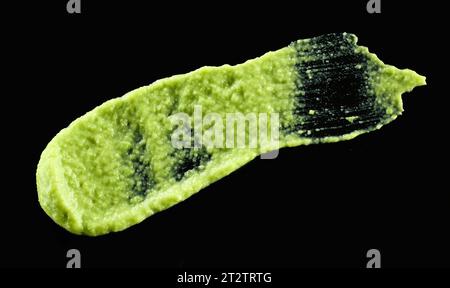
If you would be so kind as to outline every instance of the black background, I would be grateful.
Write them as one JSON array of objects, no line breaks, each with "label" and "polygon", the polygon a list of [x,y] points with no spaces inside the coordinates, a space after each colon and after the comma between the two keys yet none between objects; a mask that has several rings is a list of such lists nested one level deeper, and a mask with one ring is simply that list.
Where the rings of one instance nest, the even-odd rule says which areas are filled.
[{"label": "black background", "polygon": [[[444,21],[438,1],[382,1],[382,14],[373,15],[366,12],[366,1],[296,1],[256,2],[210,1],[206,3],[162,4],[140,1],[82,1],[82,14],[70,16],[65,9],[66,1],[37,1],[3,12],[12,15],[3,25],[11,39],[4,45],[11,49],[4,55],[13,63],[6,78],[13,88],[3,104],[4,115],[11,115],[3,123],[5,152],[7,160],[2,218],[0,267],[66,267],[66,250],[74,247],[81,251],[83,267],[220,268],[253,269],[324,267],[365,267],[367,250],[373,248],[381,250],[382,267],[448,267],[450,206],[447,184],[446,116],[444,100],[448,93],[440,92],[439,69],[447,59],[441,53]],[[428,85],[403,95],[405,111],[396,121],[378,131],[341,143],[283,149],[275,160],[256,160],[184,201],[122,232],[94,238],[73,235],[53,223],[38,205],[35,181],[35,171],[41,152],[54,135],[72,121],[103,102],[161,78],[190,71],[205,65],[237,64],[288,45],[292,41],[341,30],[357,34],[361,45],[367,46],[385,62],[401,68],[410,68],[427,77]]]}]

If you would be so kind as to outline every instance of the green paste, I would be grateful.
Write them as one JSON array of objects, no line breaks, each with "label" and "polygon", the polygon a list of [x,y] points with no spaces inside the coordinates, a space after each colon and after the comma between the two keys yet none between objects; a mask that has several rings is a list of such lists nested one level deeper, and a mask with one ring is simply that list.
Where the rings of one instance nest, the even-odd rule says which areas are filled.
[{"label": "green paste", "polygon": [[[40,205],[56,223],[74,234],[99,235],[122,230],[140,222],[151,215],[182,201],[205,187],[239,168],[261,154],[282,147],[346,140],[379,128],[395,119],[403,111],[401,93],[410,91],[416,86],[425,85],[425,78],[408,69],[402,70],[384,64],[366,48],[356,45],[356,36],[344,32],[294,42],[287,47],[235,66],[204,67],[187,74],[170,77],[132,91],[121,97],[108,101],[77,119],[55,136],[42,153],[37,170],[37,187]],[[260,145],[256,148],[233,149],[208,147],[176,149],[171,143],[171,134],[175,129],[168,116],[181,112],[192,115],[195,105],[201,105],[203,114],[214,112],[225,117],[226,113],[278,113],[280,125],[279,147]]]}]

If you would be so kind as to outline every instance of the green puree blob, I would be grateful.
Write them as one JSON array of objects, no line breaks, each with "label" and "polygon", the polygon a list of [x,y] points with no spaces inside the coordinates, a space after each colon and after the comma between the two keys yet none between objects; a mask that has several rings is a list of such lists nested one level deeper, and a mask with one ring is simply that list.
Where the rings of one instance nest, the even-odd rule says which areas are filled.
[{"label": "green puree blob", "polygon": [[[122,230],[140,222],[151,215],[182,201],[203,188],[234,171],[259,155],[275,148],[346,140],[379,128],[395,119],[402,111],[401,94],[425,83],[425,78],[408,69],[402,70],[384,64],[364,47],[356,46],[356,36],[344,32],[294,42],[287,47],[235,66],[204,67],[187,74],[174,76],[134,90],[119,98],[110,100],[77,119],[53,138],[43,152],[37,170],[37,186],[40,205],[56,223],[73,233],[91,235],[99,235]],[[193,115],[195,105],[201,105],[203,115],[214,112],[225,117],[225,113],[279,113],[279,147],[261,145],[256,148],[175,148],[170,141],[174,128],[168,116],[181,112]]]}]

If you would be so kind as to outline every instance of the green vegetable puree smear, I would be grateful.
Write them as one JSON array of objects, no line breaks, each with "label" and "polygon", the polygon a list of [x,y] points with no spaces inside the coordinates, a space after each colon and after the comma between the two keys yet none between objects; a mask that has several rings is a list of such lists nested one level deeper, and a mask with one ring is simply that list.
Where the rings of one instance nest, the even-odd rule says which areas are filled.
[{"label": "green vegetable puree smear", "polygon": [[[204,67],[187,74],[170,77],[132,91],[122,97],[110,100],[75,120],[52,139],[41,155],[36,176],[39,201],[43,209],[56,223],[74,234],[99,235],[122,230],[140,222],[151,215],[182,201],[210,184],[234,171],[261,154],[282,147],[346,140],[379,128],[395,119],[403,111],[401,93],[410,91],[416,86],[425,85],[425,78],[408,69],[401,70],[383,63],[365,47],[357,46],[355,34],[336,33],[293,42],[287,47],[235,66]],[[277,145],[259,145],[255,148],[200,147],[180,149],[172,145],[171,138],[175,128],[169,117],[177,113],[194,114],[195,107],[201,107],[203,115],[216,113],[224,118],[227,113],[279,113],[279,141]]]}]

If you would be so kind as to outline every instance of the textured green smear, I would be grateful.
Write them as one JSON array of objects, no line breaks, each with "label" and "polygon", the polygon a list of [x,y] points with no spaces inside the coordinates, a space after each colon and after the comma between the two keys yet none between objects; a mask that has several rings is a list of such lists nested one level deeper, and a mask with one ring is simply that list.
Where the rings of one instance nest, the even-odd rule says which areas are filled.
[{"label": "textured green smear", "polygon": [[[315,38],[297,41],[287,47],[235,66],[204,67],[187,74],[174,76],[134,90],[121,97],[108,101],[74,121],[53,138],[43,152],[37,170],[37,186],[40,205],[56,223],[73,233],[91,235],[99,235],[122,230],[143,220],[153,214],[176,204],[247,163],[262,153],[278,148],[324,142],[332,142],[350,139],[360,134],[374,130],[393,120],[403,111],[401,94],[425,83],[425,78],[410,70],[401,70],[383,63],[365,48],[356,45],[356,36],[340,32],[323,38]],[[171,143],[171,134],[175,130],[168,117],[180,111],[192,116],[195,105],[201,105],[203,115],[213,112],[225,117],[225,113],[280,113],[280,146],[259,146],[255,148],[235,149],[225,148],[175,149]],[[323,98],[334,86],[333,78],[340,81],[336,87],[349,85],[344,95],[335,94],[343,104],[330,106],[331,98]],[[356,102],[347,107],[344,100],[348,91],[356,91]],[[326,71],[334,73],[332,79],[321,79]],[[341,53],[335,44],[335,40],[344,43]],[[355,64],[345,55],[355,55],[352,59],[364,59]],[[357,79],[359,87],[353,88],[352,78]],[[331,117],[334,122],[323,120]]]}]

